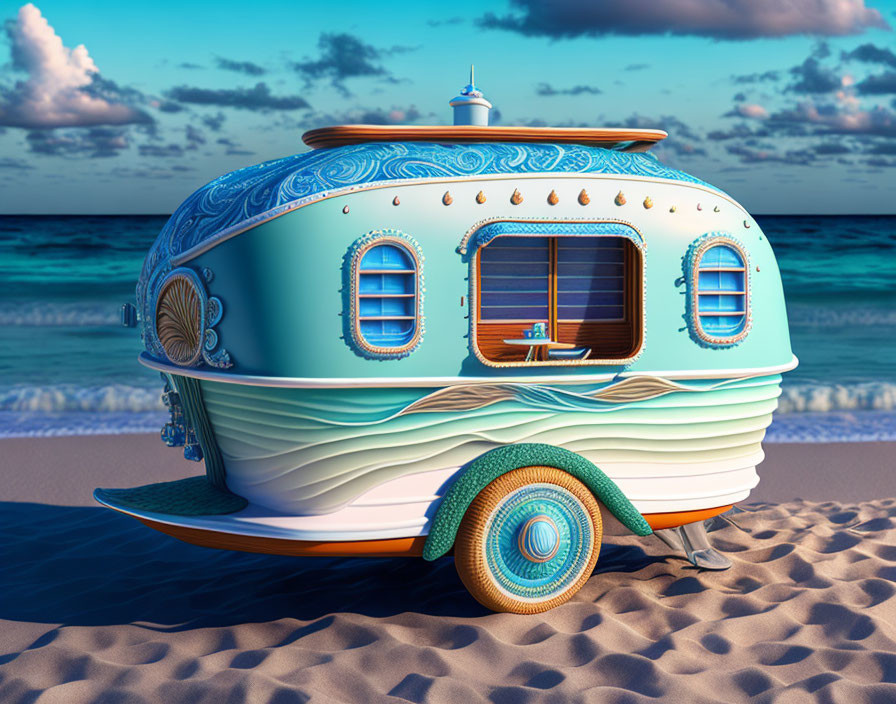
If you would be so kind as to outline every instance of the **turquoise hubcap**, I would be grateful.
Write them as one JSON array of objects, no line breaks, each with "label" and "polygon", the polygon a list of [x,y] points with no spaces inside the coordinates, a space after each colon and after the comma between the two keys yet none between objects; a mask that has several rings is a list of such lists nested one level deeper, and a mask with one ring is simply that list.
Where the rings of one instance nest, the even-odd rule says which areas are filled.
[{"label": "turquoise hubcap", "polygon": [[484,551],[490,577],[503,592],[521,600],[544,601],[562,593],[579,579],[590,560],[593,550],[594,530],[590,515],[582,503],[570,492],[556,485],[546,483],[525,486],[506,495],[491,514],[486,529]]},{"label": "turquoise hubcap", "polygon": [[549,517],[544,515],[538,515],[526,521],[520,529],[518,541],[518,547],[523,556],[532,562],[546,562],[555,556],[560,546],[560,536],[557,527]]}]

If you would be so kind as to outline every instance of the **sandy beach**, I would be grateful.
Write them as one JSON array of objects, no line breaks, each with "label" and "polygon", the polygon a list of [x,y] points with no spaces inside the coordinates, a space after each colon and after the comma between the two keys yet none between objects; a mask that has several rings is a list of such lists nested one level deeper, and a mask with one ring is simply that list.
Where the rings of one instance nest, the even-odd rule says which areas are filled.
[{"label": "sandy beach", "polygon": [[594,576],[572,601],[545,614],[528,617],[488,613],[465,593],[449,557],[432,564],[415,559],[357,560],[290,558],[208,550],[181,543],[92,503],[94,486],[129,486],[186,476],[202,470],[149,435],[0,440],[0,702],[273,702],[527,702],[570,701],[631,702],[893,702],[896,697],[896,498],[896,445],[885,443],[767,445],[761,484],[731,523],[717,521],[711,539],[734,561],[733,569],[718,573],[699,572],[654,538],[635,538],[611,523]]}]

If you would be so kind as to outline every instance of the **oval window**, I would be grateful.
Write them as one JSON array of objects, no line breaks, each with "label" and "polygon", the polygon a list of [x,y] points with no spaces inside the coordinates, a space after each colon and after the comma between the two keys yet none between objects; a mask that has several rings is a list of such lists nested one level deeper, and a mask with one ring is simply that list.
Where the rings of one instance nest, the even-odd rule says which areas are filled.
[{"label": "oval window", "polygon": [[353,274],[354,278],[352,316],[354,341],[360,350],[375,358],[394,358],[408,353],[418,344],[422,330],[421,309],[421,258],[413,245],[396,236],[382,235],[370,238],[357,250],[353,258]]},{"label": "oval window", "polygon": [[748,285],[749,281],[746,256],[742,249],[731,240],[713,238],[698,249],[692,278],[692,321],[699,338],[705,342],[722,345],[735,343],[745,336],[748,326],[749,306]]}]

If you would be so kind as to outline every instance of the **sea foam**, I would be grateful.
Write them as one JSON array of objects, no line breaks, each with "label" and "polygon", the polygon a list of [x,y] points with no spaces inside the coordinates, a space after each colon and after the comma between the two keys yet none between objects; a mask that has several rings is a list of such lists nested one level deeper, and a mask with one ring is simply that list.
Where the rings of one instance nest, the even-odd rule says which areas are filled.
[{"label": "sea foam", "polygon": [[16,326],[41,327],[58,326],[81,327],[115,326],[120,324],[120,310],[115,305],[103,303],[33,303],[7,304],[0,305],[0,326]]}]

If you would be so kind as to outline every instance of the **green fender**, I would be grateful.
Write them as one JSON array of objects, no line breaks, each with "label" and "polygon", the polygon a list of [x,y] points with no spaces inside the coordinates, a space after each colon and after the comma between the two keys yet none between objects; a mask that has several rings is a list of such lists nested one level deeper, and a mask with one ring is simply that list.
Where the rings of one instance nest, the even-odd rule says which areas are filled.
[{"label": "green fender", "polygon": [[585,484],[592,492],[620,522],[637,535],[650,535],[654,531],[614,482],[590,461],[572,451],[546,444],[532,443],[521,443],[497,448],[485,453],[469,464],[458,479],[450,487],[432,520],[431,528],[423,550],[423,559],[432,561],[446,554],[453,546],[457,531],[468,507],[479,493],[493,480],[506,473],[520,468],[532,466],[549,466],[565,471]]}]

